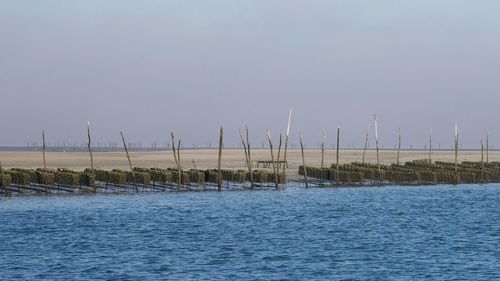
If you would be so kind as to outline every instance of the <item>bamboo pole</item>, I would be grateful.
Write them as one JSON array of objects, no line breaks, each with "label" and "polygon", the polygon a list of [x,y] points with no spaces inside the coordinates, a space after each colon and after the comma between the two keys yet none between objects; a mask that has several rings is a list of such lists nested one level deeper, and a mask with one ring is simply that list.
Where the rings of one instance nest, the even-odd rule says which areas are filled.
[{"label": "bamboo pole", "polygon": [[302,134],[300,134],[299,137],[301,149],[302,157],[302,161],[304,169],[304,179],[306,188],[308,188],[307,170],[306,168],[304,152],[303,140],[302,139]]},{"label": "bamboo pole", "polygon": [[285,169],[287,165],[287,151],[289,135],[291,119],[293,107],[290,107],[288,121],[287,129],[286,134],[285,141],[284,154],[283,175],[284,173],[286,178],[286,176]]},{"label": "bamboo pole", "polygon": [[267,135],[270,148],[272,164],[275,181],[275,186],[277,190],[278,188],[278,176],[276,164],[274,156],[273,146],[271,137],[270,132],[271,131],[267,130]]},{"label": "bamboo pole", "polygon": [[398,130],[398,142],[397,159],[397,165],[400,165],[400,157],[401,141],[401,131],[399,127]]},{"label": "bamboo pole", "polygon": [[430,130],[429,145],[429,153],[428,157],[429,163],[432,163],[432,129]]},{"label": "bamboo pole", "polygon": [[[88,120],[87,125],[88,143],[88,150],[90,155],[91,169],[92,176],[94,176],[94,169],[93,154],[91,148],[91,140],[90,127],[90,123]],[[93,191],[95,194],[97,190],[95,184],[93,187]]]},{"label": "bamboo pole", "polygon": [[129,154],[127,145],[125,141],[124,135],[122,131],[120,131],[120,133],[124,147],[128,161],[129,167],[132,173],[134,187],[136,192],[138,192],[138,186],[137,188],[135,173],[132,166],[131,160]]},{"label": "bamboo pole", "polygon": [[325,130],[323,127],[323,132],[321,146],[321,169],[323,169],[324,165],[324,157],[325,147],[326,135]]},{"label": "bamboo pole", "polygon": [[222,183],[222,175],[221,164],[222,158],[223,140],[223,128],[221,125],[220,129],[219,144],[218,163],[218,191],[221,191]]},{"label": "bamboo pole", "polygon": [[337,137],[336,154],[336,183],[338,186],[339,182],[339,159],[340,141],[340,126],[338,126],[337,129]]},{"label": "bamboo pole", "polygon": [[[251,146],[249,140],[249,133],[248,126],[245,126],[246,138],[246,142],[248,153],[248,162],[249,166],[250,178],[251,187],[252,189],[254,185],[253,182],[253,176],[251,154]],[[286,151],[285,154],[286,156]]]}]

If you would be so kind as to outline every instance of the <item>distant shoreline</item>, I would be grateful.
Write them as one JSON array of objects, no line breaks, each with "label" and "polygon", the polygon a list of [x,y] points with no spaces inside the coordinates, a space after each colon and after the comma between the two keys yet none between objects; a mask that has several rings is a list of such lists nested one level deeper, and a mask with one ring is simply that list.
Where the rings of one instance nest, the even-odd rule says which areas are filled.
[{"label": "distant shoreline", "polygon": [[[0,152],[41,152],[43,148],[39,147],[13,146],[0,146]],[[88,147],[58,147],[46,146],[46,152],[88,152]],[[170,151],[172,149],[143,147],[141,148],[128,148],[129,151],[144,152],[155,152]],[[124,152],[124,147],[115,148],[95,147],[91,147],[92,151],[97,152]],[[181,150],[217,150],[217,147],[207,148],[209,147],[186,147]],[[428,149],[424,148],[401,148],[401,151],[413,151],[428,152]],[[342,147],[339,149],[346,151],[362,151],[362,148]],[[432,151],[441,152],[451,152],[455,150],[450,148],[434,149],[433,147]],[[464,148],[459,151],[481,151],[481,148]],[[238,150],[243,149],[242,147],[225,147],[224,150]],[[397,151],[393,148],[379,148],[380,151]],[[256,147],[252,147],[252,150],[269,150],[269,148]],[[320,150],[316,147],[304,147],[305,150]],[[490,152],[500,151],[500,149],[494,149],[490,148]],[[289,146],[288,150],[300,150],[300,148],[290,148]],[[367,151],[375,151],[375,148],[368,148]],[[325,147],[325,150],[332,150],[333,148],[329,147]]]}]

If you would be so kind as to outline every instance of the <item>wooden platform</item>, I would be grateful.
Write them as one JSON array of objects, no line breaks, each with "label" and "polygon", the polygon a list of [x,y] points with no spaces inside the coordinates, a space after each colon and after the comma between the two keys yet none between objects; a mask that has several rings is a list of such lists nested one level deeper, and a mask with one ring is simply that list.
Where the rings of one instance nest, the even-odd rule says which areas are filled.
[{"label": "wooden platform", "polygon": [[[260,167],[262,165],[263,168],[272,168],[272,165],[273,161],[271,160],[260,160],[256,161],[256,167]],[[288,161],[285,161],[281,160],[279,161],[275,161],[275,162],[277,165],[277,167],[283,167],[284,164],[287,169],[288,167]]]}]

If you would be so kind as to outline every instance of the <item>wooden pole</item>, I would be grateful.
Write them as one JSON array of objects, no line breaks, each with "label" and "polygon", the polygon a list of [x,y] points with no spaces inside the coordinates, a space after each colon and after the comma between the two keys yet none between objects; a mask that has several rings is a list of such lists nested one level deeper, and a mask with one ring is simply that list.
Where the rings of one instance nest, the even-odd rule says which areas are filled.
[{"label": "wooden pole", "polygon": [[180,159],[180,152],[178,151],[180,148],[181,140],[179,139],[176,152],[176,144],[174,134],[175,133],[171,132],[172,145],[172,149],[175,163],[177,167],[178,171],[178,188],[180,188],[182,184],[182,171]]},{"label": "wooden pole", "polygon": [[91,148],[91,143],[90,126],[90,122],[88,122],[87,125],[88,141],[88,149],[90,156],[91,166],[91,170],[93,174],[94,170],[93,155]]},{"label": "wooden pole", "polygon": [[47,170],[46,160],[45,153],[46,149],[45,136],[44,130],[42,130],[42,153],[43,157],[44,171],[46,174]]},{"label": "wooden pole", "polygon": [[128,148],[125,140],[124,135],[122,131],[120,131],[120,133],[124,147],[128,161],[129,167],[132,173],[134,187],[136,192],[138,192],[138,188],[136,183],[135,174],[132,165],[128,150]]},{"label": "wooden pole", "polygon": [[221,125],[220,129],[219,144],[218,163],[218,191],[221,191],[222,183],[222,175],[221,164],[222,158],[223,140],[223,128]]},{"label": "wooden pole", "polygon": [[172,145],[172,149],[175,163],[178,168],[177,156],[176,153],[175,149],[176,151],[175,141],[174,134],[175,133],[171,132]]},{"label": "wooden pole", "polygon": [[277,168],[279,171],[280,165],[281,165],[279,161],[280,161],[282,142],[282,130],[280,130],[279,139],[278,151],[277,160]]},{"label": "wooden pole", "polygon": [[489,163],[489,131],[487,131],[486,140],[486,163]]},{"label": "wooden pole", "polygon": [[455,123],[455,180],[457,185],[458,183],[458,154],[459,138],[458,125],[456,121]]},{"label": "wooden pole", "polygon": [[[248,126],[245,126],[246,138],[246,142],[248,154],[248,162],[249,166],[250,178],[251,188],[253,188],[253,173],[252,168],[251,151],[251,146],[249,140],[249,133]],[[286,156],[286,153],[285,154]]]},{"label": "wooden pole", "polygon": [[365,163],[365,159],[366,151],[368,147],[369,133],[370,126],[371,124],[371,119],[368,124],[366,133],[365,138],[365,143],[363,152],[362,157],[362,161],[363,165]]},{"label": "wooden pole", "polygon": [[45,177],[47,173],[46,157],[45,154],[46,149],[45,134],[43,129],[42,131],[42,152],[43,156],[44,172],[44,180],[45,192],[47,193],[49,192],[49,188],[47,184],[46,183]]},{"label": "wooden pole", "polygon": [[286,177],[285,169],[287,165],[287,151],[289,135],[291,119],[293,107],[290,107],[288,121],[287,129],[286,134],[285,142],[284,155],[283,173]]},{"label": "wooden pole", "polygon": [[380,176],[380,166],[379,149],[378,132],[378,122],[377,117],[378,116],[374,115],[374,121],[375,133],[376,149],[376,153],[377,163],[379,174]]},{"label": "wooden pole", "polygon": [[301,149],[302,157],[302,161],[304,169],[304,179],[306,188],[308,188],[307,170],[306,168],[304,152],[303,140],[302,139],[302,134],[300,134],[299,137]]},{"label": "wooden pole", "polygon": [[124,135],[122,131],[120,131],[120,133],[124,147],[128,161],[129,167],[132,172],[133,170],[133,169],[130,158],[128,151],[128,148],[125,140]]},{"label": "wooden pole", "polygon": [[338,126],[337,129],[337,135],[336,152],[336,183],[338,186],[339,182],[339,159],[340,141],[340,126]]},{"label": "wooden pole", "polygon": [[245,155],[245,165],[248,170],[249,167],[248,156],[248,152],[247,150],[245,141],[243,135],[242,131],[240,129],[240,135],[241,143],[242,143]]},{"label": "wooden pole", "polygon": [[401,131],[399,127],[398,130],[398,143],[397,160],[397,165],[400,165],[400,157],[401,141]]},{"label": "wooden pole", "polygon": [[[181,139],[179,139],[177,145],[177,159],[179,163],[179,167],[181,167],[180,151],[181,147]],[[182,172],[182,168],[181,171],[179,172]],[[181,173],[178,174],[181,175]],[[181,176],[180,177],[181,179]]]},{"label": "wooden pole", "polygon": [[484,151],[483,140],[481,140],[481,182],[484,182]]},{"label": "wooden pole", "polygon": [[[88,143],[88,149],[90,156],[91,167],[91,171],[92,175],[94,175],[94,171],[93,154],[91,148],[91,142],[90,127],[90,123],[88,120],[87,125]],[[96,190],[97,192],[96,187],[94,184],[93,191],[95,194]]]},{"label": "wooden pole", "polygon": [[430,130],[429,145],[429,153],[428,157],[429,163],[432,163],[432,129]]},{"label": "wooden pole", "polygon": [[272,164],[275,181],[275,186],[277,190],[278,188],[278,178],[277,169],[274,156],[273,146],[271,137],[270,132],[271,131],[267,130],[267,135],[270,148]]},{"label": "wooden pole", "polygon": [[246,166],[250,175],[251,189],[253,186],[253,180],[251,168],[251,164],[249,159],[249,155],[247,150],[247,146],[246,144],[242,133],[240,129],[240,136],[244,151],[245,152]]},{"label": "wooden pole", "polygon": [[323,169],[324,165],[324,157],[325,147],[326,135],[324,127],[323,129],[323,133],[321,145],[321,169]]}]

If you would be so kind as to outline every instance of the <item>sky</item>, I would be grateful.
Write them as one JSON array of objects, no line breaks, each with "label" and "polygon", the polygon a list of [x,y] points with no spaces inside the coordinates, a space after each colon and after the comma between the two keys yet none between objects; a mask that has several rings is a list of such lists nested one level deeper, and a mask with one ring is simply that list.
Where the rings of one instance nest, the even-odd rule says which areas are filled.
[{"label": "sky", "polygon": [[[295,144],[301,132],[307,146],[316,146],[321,142],[322,128],[326,128],[328,146],[333,145],[337,126],[341,125],[341,142],[343,146],[362,146],[369,121],[373,114],[378,114],[380,145],[389,149],[395,145],[400,127],[404,146],[424,147],[432,128],[434,146],[452,147],[455,119],[459,123],[461,143],[464,147],[477,148],[489,129],[491,146],[500,145],[500,1],[440,0],[399,1],[275,0],[148,1],[112,0],[59,1],[39,0],[28,1],[0,0],[0,146],[24,145],[28,142],[40,142],[43,128],[49,143],[86,142],[86,122],[91,121],[94,142],[119,142],[123,130],[129,142],[141,142],[144,146],[169,142],[171,130],[187,145],[217,144],[219,126],[224,126],[226,147],[239,144],[239,129],[248,124],[252,143],[259,147],[266,139],[266,129],[270,129],[275,143],[280,129],[286,130],[289,106],[294,106],[290,139]],[[373,126],[370,132],[371,144],[374,137]]]}]

